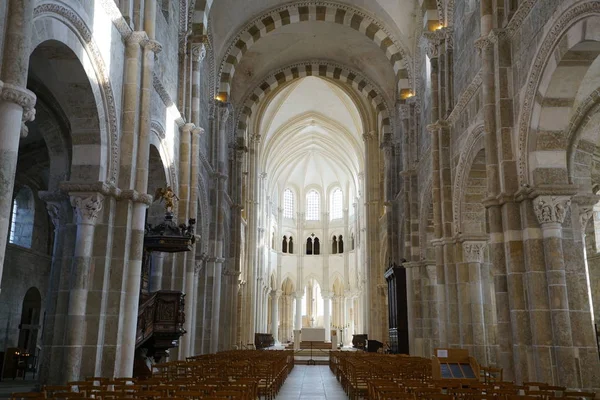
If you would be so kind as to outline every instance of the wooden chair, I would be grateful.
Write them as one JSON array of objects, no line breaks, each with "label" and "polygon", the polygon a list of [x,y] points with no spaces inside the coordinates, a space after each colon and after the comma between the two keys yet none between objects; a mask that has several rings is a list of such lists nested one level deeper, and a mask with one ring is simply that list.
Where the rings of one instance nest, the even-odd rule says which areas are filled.
[{"label": "wooden chair", "polygon": [[482,367],[484,366],[480,367],[480,373],[483,378],[484,383],[490,383],[499,382],[503,381],[503,369],[501,368],[487,367]]},{"label": "wooden chair", "polygon": [[591,392],[584,392],[568,391],[564,391],[562,397],[569,398],[591,399],[595,399],[596,398],[596,394]]},{"label": "wooden chair", "polygon": [[11,400],[30,399],[44,399],[46,398],[45,393],[41,392],[14,392],[16,393],[12,393],[10,398]]}]

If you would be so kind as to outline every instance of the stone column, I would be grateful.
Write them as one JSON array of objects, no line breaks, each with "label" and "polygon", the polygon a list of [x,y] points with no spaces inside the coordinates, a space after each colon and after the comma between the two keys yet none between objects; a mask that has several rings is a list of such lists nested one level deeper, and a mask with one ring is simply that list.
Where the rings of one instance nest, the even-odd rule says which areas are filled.
[{"label": "stone column", "polygon": [[33,10],[33,0],[9,0],[8,5],[8,14],[4,46],[3,64],[0,76],[0,198],[0,283],[2,279],[2,274],[12,206],[12,196],[17,163],[19,142],[23,123],[34,119],[35,111],[36,96],[30,91],[26,89],[30,51],[30,47]]},{"label": "stone column", "polygon": [[91,262],[94,239],[94,233],[96,220],[103,206],[104,196],[99,193],[72,193],[71,198],[71,203],[75,210],[77,225],[77,234],[71,274],[69,304],[67,315],[67,326],[65,344],[65,354],[63,367],[64,374],[63,381],[75,381],[80,379],[80,371],[84,362],[82,358],[83,348],[86,344],[86,316],[88,291],[90,286]]},{"label": "stone column", "polygon": [[[52,370],[52,365],[62,363],[60,351],[66,322],[65,318],[68,292],[64,290],[61,297],[61,286],[66,286],[65,279],[69,276],[65,267],[69,260],[65,255],[69,253],[65,251],[65,244],[70,242],[72,232],[71,217],[71,205],[67,196],[59,193],[43,192],[37,192],[40,199],[46,202],[47,211],[54,228],[54,239],[50,275],[45,307],[46,315],[44,320],[42,349],[38,364],[40,369],[39,374],[41,383],[46,384],[51,380],[51,375],[56,375],[57,369]],[[63,298],[61,302],[64,306],[58,307],[59,297]]]},{"label": "stone column", "polygon": [[[590,286],[592,300],[593,320],[596,325],[600,328],[600,206],[596,204],[593,208],[592,220],[595,239],[595,248],[588,250],[586,256],[588,267],[589,282]],[[585,232],[584,228],[581,229]]]},{"label": "stone column", "polygon": [[425,335],[424,355],[429,358],[433,353],[433,349],[440,347],[440,337],[439,326],[444,322],[440,320],[438,313],[438,307],[436,299],[437,283],[437,268],[434,262],[426,262],[426,264],[423,268],[426,276],[423,283],[424,299],[424,307],[426,310],[424,313],[424,318],[428,319],[429,322],[424,324],[429,328],[429,334]]},{"label": "stone column", "polygon": [[271,313],[271,331],[273,335],[274,340],[276,344],[279,344],[279,334],[278,336],[279,331],[278,327],[279,315],[279,300],[282,294],[282,290],[273,290],[271,293],[271,300],[272,304]]},{"label": "stone column", "polygon": [[230,104],[218,102],[216,105],[217,109],[217,120],[214,129],[216,133],[215,146],[216,173],[214,174],[215,182],[215,194],[214,213],[212,226],[213,230],[210,246],[210,252],[213,254],[209,261],[208,267],[213,273],[213,293],[210,348],[210,353],[216,353],[218,349],[220,330],[220,312],[222,296],[221,290],[222,286],[221,282],[223,263],[225,262],[223,250],[224,245],[225,197],[225,182],[228,177],[225,173],[225,161],[226,155],[225,144],[225,139],[227,136],[227,121],[231,113],[231,108]]},{"label": "stone column", "polygon": [[[192,302],[191,327],[190,337],[191,337],[190,345],[190,349],[189,353],[191,356],[198,355],[201,350],[201,346],[197,345],[197,337],[198,313],[199,315],[198,306],[198,289],[200,285],[200,273],[203,266],[203,262],[199,259],[194,260],[194,286],[191,298]],[[197,238],[195,243],[198,243],[199,238]]]},{"label": "stone column", "polygon": [[555,379],[554,383],[572,388],[579,386],[576,356],[572,335],[572,329],[569,311],[569,297],[567,287],[565,264],[565,255],[563,251],[563,236],[562,225],[570,204],[570,198],[566,196],[540,196],[534,199],[534,211],[542,229],[544,253],[552,329],[549,333],[552,345],[553,359],[556,363],[553,368]]},{"label": "stone column", "polygon": [[423,356],[423,334],[422,301],[420,275],[420,270],[421,264],[418,262],[406,262],[402,264],[406,269],[407,299],[407,305],[409,325],[409,346],[411,355]]},{"label": "stone column", "polygon": [[151,258],[152,256],[152,266],[149,287],[150,285],[149,292],[155,292],[162,289],[162,285],[163,271],[164,265],[165,253],[161,252],[153,252]]},{"label": "stone column", "polygon": [[469,350],[471,355],[475,357],[481,365],[489,365],[489,360],[487,356],[487,329],[484,313],[484,301],[482,269],[482,264],[484,260],[485,247],[488,244],[484,241],[466,241],[462,243],[464,264],[458,266],[459,270],[459,297],[461,325],[463,331],[462,335],[464,339],[463,346]]},{"label": "stone column", "polygon": [[332,292],[326,291],[320,293],[323,299],[324,305],[324,309],[323,313],[324,317],[325,339],[326,343],[331,341],[331,313],[330,304],[332,296]]},{"label": "stone column", "polygon": [[[146,209],[150,201],[150,197],[146,193],[148,185],[148,171],[150,148],[150,141],[151,105],[154,88],[153,84],[155,56],[161,51],[162,47],[155,39],[156,2],[148,2],[143,5],[144,17],[144,29],[146,37],[139,41],[143,48],[142,59],[139,116],[139,125],[136,161],[135,166],[135,179],[131,179],[134,189],[128,196],[133,202],[131,229],[131,241],[126,281],[125,308],[123,315],[123,326],[121,340],[122,345],[121,352],[119,376],[132,377],[136,337],[143,252],[143,240],[146,216]],[[137,101],[131,98],[130,101]],[[143,36],[144,32],[139,33]]]},{"label": "stone column", "polygon": [[297,330],[301,330],[302,328],[302,301],[304,294],[303,292],[299,291],[295,293],[296,305],[296,309],[295,320],[294,329]]},{"label": "stone column", "polygon": [[192,85],[191,92],[191,108],[190,112],[191,116],[191,121],[199,127],[200,121],[200,85],[201,77],[200,70],[201,64],[206,55],[206,47],[204,42],[207,38],[205,36],[201,37],[199,43],[196,38],[192,38],[191,48],[192,68],[192,77],[191,81]]},{"label": "stone column", "polygon": [[[181,358],[192,356],[193,337],[192,336],[193,331],[194,309],[195,304],[193,292],[197,284],[196,273],[196,262],[195,255],[198,241],[197,240],[191,251],[187,253],[185,260],[185,292],[187,299],[184,306],[186,319],[185,317],[184,329],[187,333],[183,336],[180,343],[181,349]],[[191,131],[190,176],[189,177],[189,194],[187,206],[188,210],[188,218],[195,221],[198,213],[198,186],[199,160],[199,142],[200,136],[203,130],[195,127]],[[179,222],[184,224],[184,221]]]},{"label": "stone column", "polygon": [[367,285],[366,289],[368,309],[367,315],[369,339],[382,340],[384,337],[383,326],[386,320],[383,305],[383,300],[377,288],[378,284],[383,281],[383,271],[380,265],[379,254],[380,250],[379,239],[379,231],[378,224],[380,209],[379,186],[379,162],[377,141],[378,142],[377,132],[370,132],[363,134],[365,148],[366,172],[364,187],[366,214],[366,227],[368,231],[365,249],[366,257],[365,269],[366,268]]}]

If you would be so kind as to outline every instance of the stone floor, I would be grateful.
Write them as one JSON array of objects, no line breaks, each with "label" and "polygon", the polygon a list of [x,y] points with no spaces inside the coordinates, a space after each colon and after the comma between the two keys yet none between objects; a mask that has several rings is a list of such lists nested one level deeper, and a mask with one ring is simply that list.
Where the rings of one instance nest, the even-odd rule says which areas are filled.
[{"label": "stone floor", "polygon": [[317,366],[296,365],[286,380],[279,393],[276,397],[276,400],[346,400],[348,397],[343,390],[340,383],[338,382],[328,366],[316,365]]},{"label": "stone floor", "polygon": [[6,380],[0,381],[0,399],[8,399],[13,392],[29,392],[34,390],[38,382],[34,380],[23,380],[19,379],[15,380],[10,380]]}]

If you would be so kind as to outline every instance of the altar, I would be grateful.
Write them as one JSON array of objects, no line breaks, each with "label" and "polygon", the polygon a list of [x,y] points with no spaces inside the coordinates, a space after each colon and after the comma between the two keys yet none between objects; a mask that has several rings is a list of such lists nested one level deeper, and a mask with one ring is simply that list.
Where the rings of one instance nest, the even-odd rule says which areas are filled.
[{"label": "altar", "polygon": [[305,327],[307,328],[302,328],[301,333],[301,338],[303,342],[325,342],[325,328],[311,328]]}]

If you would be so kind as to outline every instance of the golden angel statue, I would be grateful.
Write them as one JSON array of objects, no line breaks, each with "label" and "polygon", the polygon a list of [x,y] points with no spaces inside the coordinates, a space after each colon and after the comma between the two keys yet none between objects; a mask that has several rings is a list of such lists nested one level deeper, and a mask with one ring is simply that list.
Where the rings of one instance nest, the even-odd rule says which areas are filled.
[{"label": "golden angel statue", "polygon": [[175,200],[179,201],[179,197],[175,194],[170,186],[165,187],[167,188],[158,188],[154,196],[155,201],[160,199],[161,203],[164,199],[165,203],[165,207],[167,212],[172,212],[174,208],[175,204],[174,202]]}]

